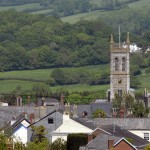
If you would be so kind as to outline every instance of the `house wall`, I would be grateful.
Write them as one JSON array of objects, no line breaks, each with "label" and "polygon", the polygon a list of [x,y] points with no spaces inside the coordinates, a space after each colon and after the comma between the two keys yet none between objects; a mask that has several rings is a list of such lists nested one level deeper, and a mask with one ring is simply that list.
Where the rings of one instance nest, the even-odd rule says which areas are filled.
[{"label": "house wall", "polygon": [[63,115],[63,124],[55,131],[51,133],[51,139],[53,143],[57,138],[59,138],[60,137],[67,141],[67,136],[68,134],[79,133],[83,133],[88,134],[94,131],[81,124],[71,119],[70,119],[69,115]]},{"label": "house wall", "polygon": [[150,130],[127,130],[134,134],[144,139],[144,133],[148,133],[149,135],[149,140],[148,140],[150,143]]},{"label": "house wall", "polygon": [[[50,138],[50,133],[55,130],[60,126],[61,126],[61,125],[63,121],[63,117],[62,116],[64,115],[59,112],[56,112],[46,117],[38,122],[32,125],[35,126],[44,126],[46,130],[45,129],[46,135],[45,135],[49,140]],[[28,129],[28,141],[30,141],[32,136],[32,130],[30,126]],[[48,122],[48,118],[53,118],[53,124],[49,124]]]},{"label": "house wall", "polygon": [[22,126],[13,134],[14,140],[14,142],[20,141],[21,142],[24,144],[28,143],[27,142],[27,128],[23,126]]},{"label": "house wall", "polygon": [[122,141],[117,145],[115,146],[115,150],[134,150],[136,149],[132,147],[124,141]]}]

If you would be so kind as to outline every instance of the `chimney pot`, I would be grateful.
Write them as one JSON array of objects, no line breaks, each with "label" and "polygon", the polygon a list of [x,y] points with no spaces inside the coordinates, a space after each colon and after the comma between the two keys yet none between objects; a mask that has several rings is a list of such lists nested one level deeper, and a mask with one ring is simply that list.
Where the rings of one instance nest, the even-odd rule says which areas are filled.
[{"label": "chimney pot", "polygon": [[114,141],[115,140],[112,139],[108,140],[108,149],[111,150],[113,147],[114,149]]}]

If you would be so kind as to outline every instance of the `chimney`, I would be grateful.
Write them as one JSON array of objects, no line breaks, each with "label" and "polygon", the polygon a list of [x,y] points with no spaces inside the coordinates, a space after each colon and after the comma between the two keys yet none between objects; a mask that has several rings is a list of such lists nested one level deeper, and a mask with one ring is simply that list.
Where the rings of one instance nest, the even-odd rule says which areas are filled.
[{"label": "chimney", "polygon": [[28,96],[27,99],[28,105],[30,105],[30,96]]},{"label": "chimney", "polygon": [[17,106],[22,106],[22,97],[20,96],[18,97],[17,98]]},{"label": "chimney", "polygon": [[112,139],[108,140],[108,150],[112,150],[110,149],[114,148],[114,141],[115,140]]},{"label": "chimney", "polygon": [[44,97],[42,97],[42,105],[44,108]]},{"label": "chimney", "polygon": [[30,120],[30,124],[34,123],[34,114],[32,114],[34,113],[30,114],[29,118]]},{"label": "chimney", "polygon": [[93,141],[93,136],[94,135],[90,134],[88,136],[88,144],[92,139]]},{"label": "chimney", "polygon": [[65,105],[65,110],[64,114],[66,115],[70,115],[70,104],[69,103]]},{"label": "chimney", "polygon": [[63,104],[64,106],[64,96],[62,92],[60,100],[62,106]]},{"label": "chimney", "polygon": [[78,110],[77,105],[74,104],[73,109],[73,116],[74,118],[78,116],[77,115]]},{"label": "chimney", "polygon": [[119,112],[120,118],[124,118],[125,112],[124,108],[122,107],[121,107]]}]

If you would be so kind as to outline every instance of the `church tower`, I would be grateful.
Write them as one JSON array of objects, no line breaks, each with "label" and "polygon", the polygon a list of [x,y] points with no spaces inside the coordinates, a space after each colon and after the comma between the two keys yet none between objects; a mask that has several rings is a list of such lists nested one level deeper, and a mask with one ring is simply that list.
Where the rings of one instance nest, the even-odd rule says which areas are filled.
[{"label": "church tower", "polygon": [[120,43],[120,40],[119,43],[114,43],[113,36],[111,33],[110,48],[110,100],[112,101],[114,97],[115,94],[117,94],[121,96],[125,93],[128,93],[130,89],[130,73],[129,64],[130,58],[129,60],[130,47],[129,49],[130,43],[129,34],[128,32],[126,42],[125,44]]}]

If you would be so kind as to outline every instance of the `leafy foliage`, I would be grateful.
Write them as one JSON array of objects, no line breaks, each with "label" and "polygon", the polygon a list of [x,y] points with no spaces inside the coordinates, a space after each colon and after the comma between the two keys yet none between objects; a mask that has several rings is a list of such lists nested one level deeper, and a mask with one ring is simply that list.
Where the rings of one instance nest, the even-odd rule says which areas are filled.
[{"label": "leafy foliage", "polygon": [[106,113],[101,109],[97,109],[94,113],[93,111],[93,114],[92,114],[94,118],[105,118],[106,117]]},{"label": "leafy foliage", "polygon": [[69,134],[67,137],[67,150],[79,150],[79,147],[87,144],[87,140],[88,136],[85,134]]},{"label": "leafy foliage", "polygon": [[32,126],[33,133],[32,140],[34,143],[38,143],[37,144],[42,142],[46,140],[45,133],[46,135],[45,131],[45,127],[43,126]]},{"label": "leafy foliage", "polygon": [[143,149],[146,150],[150,150],[150,144],[149,144]]},{"label": "leafy foliage", "polygon": [[50,150],[66,150],[67,142],[60,138],[57,138],[50,146]]},{"label": "leafy foliage", "polygon": [[0,71],[13,70],[35,69],[40,68],[60,67],[73,66],[77,66],[93,64],[103,64],[108,63],[108,38],[111,31],[111,28],[99,21],[88,22],[86,21],[80,22],[75,25],[71,25],[63,23],[58,19],[51,17],[45,17],[41,15],[31,15],[24,13],[19,13],[12,10],[8,10],[10,11],[0,12],[0,17],[1,21],[0,26],[0,30],[1,34],[0,39]]},{"label": "leafy foliage", "polygon": [[144,117],[148,115],[149,111],[149,109],[145,108],[142,102],[138,101],[137,101],[133,107],[133,115],[136,117]]}]

